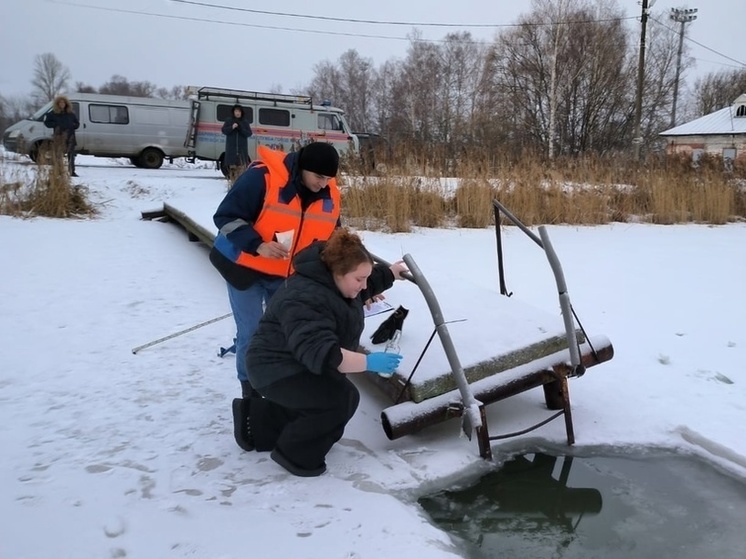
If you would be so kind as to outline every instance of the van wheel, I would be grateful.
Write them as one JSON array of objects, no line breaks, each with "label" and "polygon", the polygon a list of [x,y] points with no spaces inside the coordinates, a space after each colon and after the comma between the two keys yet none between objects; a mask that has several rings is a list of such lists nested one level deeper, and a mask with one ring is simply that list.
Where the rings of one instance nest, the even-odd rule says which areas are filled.
[{"label": "van wheel", "polygon": [[132,165],[136,166],[134,167],[142,168],[142,164],[139,157],[130,157],[129,159]]},{"label": "van wheel", "polygon": [[162,153],[158,149],[154,148],[147,148],[143,150],[139,158],[140,166],[144,168],[151,169],[157,169],[161,167],[163,163],[164,158]]}]

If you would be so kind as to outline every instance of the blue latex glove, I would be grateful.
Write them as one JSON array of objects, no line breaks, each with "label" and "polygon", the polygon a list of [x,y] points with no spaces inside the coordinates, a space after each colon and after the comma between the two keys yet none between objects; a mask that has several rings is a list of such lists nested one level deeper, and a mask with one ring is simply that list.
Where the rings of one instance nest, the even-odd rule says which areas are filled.
[{"label": "blue latex glove", "polygon": [[366,358],[366,369],[377,373],[382,376],[391,376],[398,366],[403,356],[395,353],[375,352],[367,355]]}]

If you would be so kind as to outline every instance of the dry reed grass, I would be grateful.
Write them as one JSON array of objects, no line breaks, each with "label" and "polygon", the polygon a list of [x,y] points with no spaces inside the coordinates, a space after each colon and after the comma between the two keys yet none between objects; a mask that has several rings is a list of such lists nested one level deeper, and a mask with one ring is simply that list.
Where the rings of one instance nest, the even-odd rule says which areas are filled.
[{"label": "dry reed grass", "polygon": [[[628,156],[586,156],[549,161],[531,154],[512,161],[492,158],[488,167],[483,156],[458,164],[458,177],[446,180],[433,170],[439,165],[418,161],[419,153],[414,152],[386,158],[379,155],[376,161],[385,161],[368,174],[351,166],[347,170],[353,175],[343,193],[343,215],[350,224],[358,227],[407,232],[412,226],[435,227],[446,225],[480,228],[494,223],[492,200],[497,199],[527,225],[550,224],[597,224],[633,221],[666,224],[694,222],[698,223],[721,224],[746,218],[746,165],[737,163],[728,171],[719,157],[705,157],[695,167],[689,159],[674,157],[651,158],[642,163],[631,160]],[[418,175],[410,175],[416,169],[420,169]]]},{"label": "dry reed grass", "polygon": [[[623,156],[610,157],[586,156],[548,161],[529,153],[516,160],[476,157],[455,164],[441,157],[436,161],[427,161],[418,150],[396,155],[376,154],[377,165],[372,170],[351,159],[342,159],[347,176],[341,179],[343,216],[347,223],[358,228],[405,232],[416,226],[436,228],[446,226],[481,228],[493,224],[492,200],[497,199],[527,225],[548,224],[596,224],[632,221],[666,224],[691,222],[721,224],[746,218],[746,164],[737,162],[727,171],[720,158],[703,157],[695,168],[689,159],[671,157],[651,158],[642,165]],[[50,162],[37,166],[35,173],[23,176],[0,169],[0,213],[18,216],[79,217],[97,213],[87,199],[85,188],[71,183],[62,157],[42,157],[38,160]],[[457,177],[445,181],[436,170],[441,165],[459,170]]]},{"label": "dry reed grass", "polygon": [[60,154],[40,153],[38,160],[45,163],[37,165],[33,172],[25,173],[19,169],[9,172],[0,167],[0,213],[17,217],[31,217],[38,216],[59,218],[88,217],[97,214],[95,207],[89,202],[85,187],[71,183],[64,157]]}]

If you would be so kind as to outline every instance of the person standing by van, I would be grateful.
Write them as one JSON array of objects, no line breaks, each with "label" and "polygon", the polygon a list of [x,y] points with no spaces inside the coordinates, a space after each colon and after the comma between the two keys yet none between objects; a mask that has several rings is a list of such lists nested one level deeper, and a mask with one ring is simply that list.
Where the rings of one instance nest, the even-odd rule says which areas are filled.
[{"label": "person standing by van", "polygon": [[222,127],[222,132],[226,137],[224,160],[224,165],[229,171],[229,176],[233,178],[240,174],[247,165],[249,161],[248,152],[248,138],[253,135],[249,122],[245,117],[243,107],[239,104],[233,105],[232,114],[224,123]]},{"label": "person standing by van", "polygon": [[58,95],[53,102],[53,110],[45,115],[44,123],[46,127],[53,129],[53,149],[55,153],[60,155],[64,153],[67,157],[69,174],[73,177],[77,177],[75,170],[75,153],[76,141],[75,130],[79,128],[79,121],[78,117],[73,110],[72,104],[67,97],[63,95]]},{"label": "person standing by van", "polygon": [[236,325],[236,369],[243,397],[233,401],[234,433],[238,444],[243,448],[245,427],[241,422],[246,416],[244,409],[249,397],[256,394],[248,379],[246,367],[246,352],[266,304],[292,270],[292,256],[316,240],[326,241],[340,222],[340,192],[335,180],[339,164],[339,156],[332,144],[314,141],[296,152],[286,153],[259,146],[258,157],[237,179],[217,209],[212,220],[219,230],[210,253],[210,261],[226,281],[230,304]]}]

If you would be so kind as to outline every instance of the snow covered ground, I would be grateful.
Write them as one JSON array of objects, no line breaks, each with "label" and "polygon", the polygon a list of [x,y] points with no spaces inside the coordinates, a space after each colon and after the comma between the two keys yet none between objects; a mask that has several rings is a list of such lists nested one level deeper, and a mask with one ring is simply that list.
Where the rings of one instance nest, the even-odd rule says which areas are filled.
[{"label": "snow covered ground", "polygon": [[[0,215],[0,496],[0,557],[18,558],[181,558],[228,559],[249,557],[362,558],[395,557],[444,558],[462,555],[447,534],[430,524],[415,501],[421,495],[470,480],[496,466],[480,460],[476,442],[460,437],[457,419],[392,442],[385,438],[378,415],[388,403],[361,381],[362,406],[327,459],[328,473],[316,479],[293,478],[263,454],[241,452],[232,439],[230,401],[238,392],[233,359],[215,354],[233,338],[233,320],[226,319],[133,354],[134,347],[230,312],[223,281],[210,265],[204,245],[188,242],[184,231],[174,225],[140,220],[140,213],[174,199],[202,200],[210,210],[227,185],[215,169],[168,166],[156,171],[137,169],[107,160],[79,157],[78,174],[103,212],[94,220],[16,219]],[[746,299],[744,295],[746,223],[723,226],[614,224],[600,227],[549,226],[549,234],[561,260],[573,305],[589,334],[607,335],[615,346],[615,358],[570,381],[577,453],[644,454],[649,447],[694,453],[739,476],[746,476],[746,441],[742,427],[746,403]],[[363,233],[367,246],[390,261],[410,252],[427,276],[451,276],[455,292],[465,278],[498,297],[494,230],[433,230],[419,229],[410,234]],[[560,307],[545,256],[520,232],[511,227],[504,232],[508,288],[520,299],[555,314]],[[539,389],[488,407],[491,432],[519,430],[548,415]],[[560,419],[524,437],[493,445],[497,462],[517,451],[564,447],[564,425]],[[3,162],[3,172],[32,172],[32,166]]]}]

